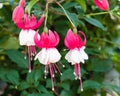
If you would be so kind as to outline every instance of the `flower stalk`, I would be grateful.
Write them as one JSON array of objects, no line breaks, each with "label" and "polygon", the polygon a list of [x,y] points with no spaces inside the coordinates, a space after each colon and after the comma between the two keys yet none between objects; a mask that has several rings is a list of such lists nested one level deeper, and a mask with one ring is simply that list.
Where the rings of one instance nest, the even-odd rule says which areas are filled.
[{"label": "flower stalk", "polygon": [[[56,2],[61,8],[64,12],[66,16],[70,22],[74,30],[77,30],[76,26],[74,24],[68,15],[66,11],[62,5],[58,2]],[[72,31],[76,34],[77,34],[77,31]]]}]

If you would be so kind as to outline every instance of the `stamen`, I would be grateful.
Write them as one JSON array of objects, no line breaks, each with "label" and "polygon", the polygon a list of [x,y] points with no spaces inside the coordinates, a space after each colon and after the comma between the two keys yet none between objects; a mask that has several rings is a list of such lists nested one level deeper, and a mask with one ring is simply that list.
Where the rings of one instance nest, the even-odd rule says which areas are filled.
[{"label": "stamen", "polygon": [[74,71],[75,79],[79,79],[80,81],[80,87],[81,91],[83,91],[82,82],[82,80],[80,70],[80,64],[75,64],[74,67]]},{"label": "stamen", "polygon": [[62,74],[58,66],[56,65],[58,64],[54,64],[56,68],[60,74],[61,76]]},{"label": "stamen", "polygon": [[44,78],[46,79],[48,72],[48,65],[45,65],[45,67],[44,74],[45,74]]},{"label": "stamen", "polygon": [[28,46],[28,62],[29,74],[32,70],[31,65],[31,57],[30,53],[31,49],[30,51],[30,46]]},{"label": "stamen", "polygon": [[53,86],[52,91],[54,91],[54,87]]},{"label": "stamen", "polygon": [[80,79],[80,90],[83,91],[82,83],[82,79]]},{"label": "stamen", "polygon": [[59,62],[62,66],[64,69],[65,65],[61,62]]},{"label": "stamen", "polygon": [[33,68],[33,64],[35,63],[32,62],[33,58],[33,53],[35,56],[36,52],[35,46],[28,46],[28,61],[29,65],[28,63],[29,72],[31,72]]},{"label": "stamen", "polygon": [[28,72],[31,73],[32,70],[30,68]]},{"label": "stamen", "polygon": [[25,59],[28,57],[25,55],[24,58]]},{"label": "stamen", "polygon": [[54,79],[53,75],[54,73],[52,67],[51,63],[50,65],[49,63],[50,71],[51,78],[52,84],[52,89],[54,92],[54,80],[52,79]]},{"label": "stamen", "polygon": [[52,65],[55,72],[56,74],[58,72],[54,64]]}]

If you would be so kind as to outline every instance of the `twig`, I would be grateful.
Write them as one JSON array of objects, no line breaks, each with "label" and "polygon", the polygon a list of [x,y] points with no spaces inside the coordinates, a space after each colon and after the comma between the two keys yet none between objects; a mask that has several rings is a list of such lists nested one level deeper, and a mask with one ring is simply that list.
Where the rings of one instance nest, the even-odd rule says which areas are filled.
[{"label": "twig", "polygon": [[62,1],[57,1],[60,3],[64,2],[66,0],[60,0]]}]

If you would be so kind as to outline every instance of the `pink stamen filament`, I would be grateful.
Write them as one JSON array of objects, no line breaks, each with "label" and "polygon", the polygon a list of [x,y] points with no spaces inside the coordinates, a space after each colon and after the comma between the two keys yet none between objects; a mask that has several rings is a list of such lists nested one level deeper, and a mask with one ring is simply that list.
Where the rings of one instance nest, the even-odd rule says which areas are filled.
[{"label": "pink stamen filament", "polygon": [[64,69],[65,65],[61,62],[59,62],[62,66]]},{"label": "pink stamen filament", "polygon": [[45,70],[44,71],[45,75],[44,78],[46,79],[48,72],[48,65],[45,65]]},{"label": "pink stamen filament", "polygon": [[62,74],[59,68],[55,63],[53,66],[55,65],[56,69],[56,71],[57,69],[60,74],[61,76]]},{"label": "pink stamen filament", "polygon": [[57,65],[58,64],[48,63],[48,65],[45,65],[45,71],[44,69],[45,77],[44,75],[45,79],[46,79],[48,72],[48,66],[49,68],[50,73],[52,84],[52,89],[54,92],[54,83],[55,73],[59,72],[62,76],[62,74],[60,70]]},{"label": "pink stamen filament", "polygon": [[81,91],[83,91],[82,82],[82,80],[80,70],[80,64],[75,64],[74,67],[74,73],[76,77],[76,79],[79,79],[80,81],[80,87]]},{"label": "pink stamen filament", "polygon": [[52,83],[52,89],[54,92],[54,73],[52,64],[49,64],[50,70],[51,79]]},{"label": "pink stamen filament", "polygon": [[35,46],[28,46],[28,68],[29,72],[31,72],[33,68],[32,60],[32,56],[35,56],[36,52]]}]

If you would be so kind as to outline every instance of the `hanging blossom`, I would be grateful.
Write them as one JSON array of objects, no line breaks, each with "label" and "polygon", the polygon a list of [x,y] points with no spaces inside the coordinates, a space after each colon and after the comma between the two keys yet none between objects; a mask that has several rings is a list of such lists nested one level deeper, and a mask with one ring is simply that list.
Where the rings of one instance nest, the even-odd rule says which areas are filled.
[{"label": "hanging blossom", "polygon": [[22,29],[19,35],[20,46],[21,45],[26,45],[28,47],[28,51],[29,67],[29,72],[31,72],[32,68],[31,59],[32,61],[32,55],[33,57],[36,53],[35,45],[34,40],[34,36],[36,32],[34,29],[38,28],[42,23],[44,20],[44,15],[42,15],[40,19],[37,21],[35,16],[34,15],[33,13],[32,16],[28,16],[28,14],[24,12],[24,10],[25,0],[20,0],[19,5],[13,10],[12,19],[18,28]]},{"label": "hanging blossom", "polygon": [[62,76],[62,74],[59,69],[57,65],[56,66],[56,62],[58,62],[60,60],[61,56],[57,49],[54,47],[58,45],[60,39],[57,33],[55,32],[51,32],[53,31],[49,30],[48,33],[42,32],[41,36],[40,34],[40,39],[38,33],[35,34],[34,40],[37,47],[41,48],[41,51],[35,56],[35,60],[38,59],[41,64],[45,65],[45,69],[44,71],[45,75],[45,79],[48,73],[49,70],[50,72],[52,84],[52,90],[54,90],[54,79],[55,75],[53,75],[57,72],[59,72]]},{"label": "hanging blossom", "polygon": [[98,8],[102,10],[107,11],[109,8],[109,4],[108,0],[94,0],[95,3]]},{"label": "hanging blossom", "polygon": [[65,59],[70,63],[73,65],[74,65],[74,74],[77,80],[78,78],[80,81],[80,85],[81,91],[83,91],[82,84],[82,82],[80,70],[80,64],[81,62],[84,63],[86,59],[87,60],[88,59],[88,55],[85,53],[84,48],[85,50],[86,39],[85,34],[83,32],[79,31],[79,35],[80,34],[84,36],[84,41],[82,41],[81,37],[77,34],[73,33],[71,29],[69,29],[65,38],[64,43],[66,47],[70,50],[65,56]]}]

